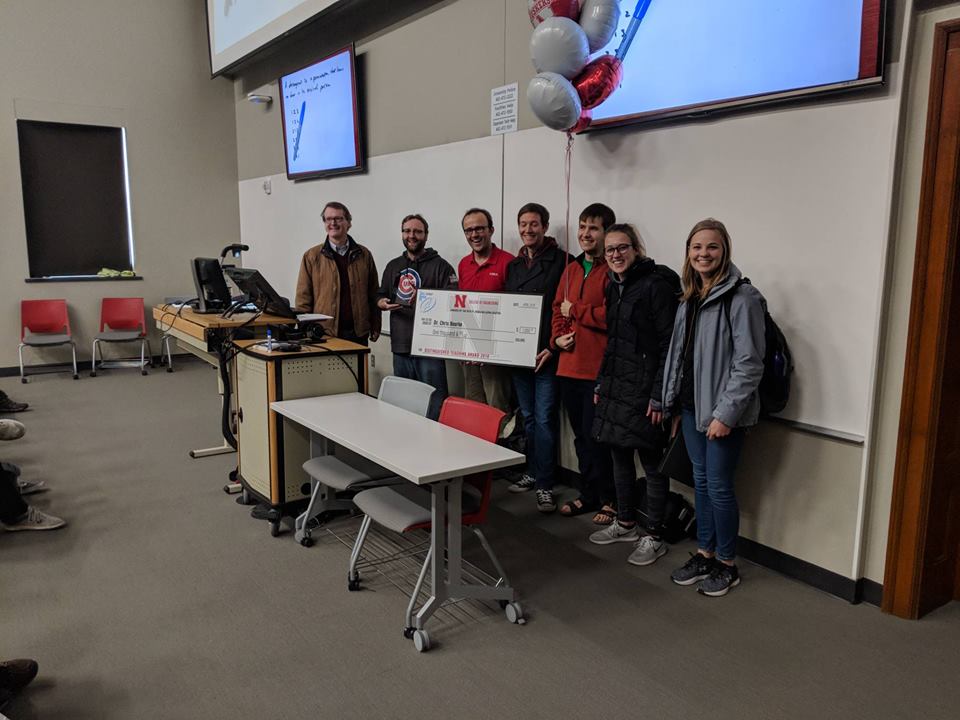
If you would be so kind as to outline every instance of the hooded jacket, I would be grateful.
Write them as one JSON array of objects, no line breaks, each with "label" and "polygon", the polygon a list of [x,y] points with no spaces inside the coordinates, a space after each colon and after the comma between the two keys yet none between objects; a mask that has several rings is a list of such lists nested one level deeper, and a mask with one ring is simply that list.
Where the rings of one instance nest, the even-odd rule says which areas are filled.
[{"label": "hooded jacket", "polygon": [[402,306],[390,311],[390,332],[392,352],[406,354],[411,352],[416,293],[420,288],[429,289],[455,289],[457,285],[457,275],[451,265],[440,256],[434,248],[426,248],[420,257],[411,261],[406,252],[390,261],[385,268],[377,297],[386,299],[392,303],[398,303]]},{"label": "hooded jacket", "polygon": [[606,316],[608,328],[608,342],[598,378],[597,392],[598,398],[593,427],[594,438],[600,442],[618,447],[656,449],[665,448],[667,437],[662,427],[652,425],[646,413],[650,405],[659,410],[664,370],[673,331],[677,305],[675,287],[657,272],[655,262],[650,258],[640,258],[627,270],[621,283],[612,272],[606,295]]},{"label": "hooded jacket", "polygon": [[[328,333],[339,336],[340,279],[334,256],[335,251],[327,241],[311,248],[303,255],[297,285],[295,306],[299,312],[318,313],[332,316],[332,320],[320,323]],[[355,335],[362,337],[372,333],[380,334],[381,326],[381,312],[377,306],[377,281],[378,275],[374,260],[369,250],[348,236],[348,274]]]},{"label": "hooded jacket", "polygon": [[[742,275],[739,269],[731,263],[728,277],[710,291],[697,312],[693,337],[694,399],[697,429],[705,433],[714,417],[730,427],[753,426],[759,419],[760,405],[757,390],[764,370],[766,301],[757,289],[745,283],[735,287]],[[679,305],[667,360],[668,371],[664,379],[663,404],[669,414],[679,413],[678,402],[689,302]],[[732,293],[728,303],[723,299],[726,293]]]}]

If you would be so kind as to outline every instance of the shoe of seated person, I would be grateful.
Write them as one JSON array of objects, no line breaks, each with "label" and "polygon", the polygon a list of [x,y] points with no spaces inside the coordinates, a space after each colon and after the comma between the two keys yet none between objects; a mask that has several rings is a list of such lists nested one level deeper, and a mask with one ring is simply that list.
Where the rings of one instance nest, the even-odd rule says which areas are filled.
[{"label": "shoe of seated person", "polygon": [[6,393],[0,390],[0,413],[5,413],[22,412],[28,408],[28,404],[15,401],[9,397]]},{"label": "shoe of seated person", "polygon": [[17,693],[28,685],[36,676],[38,672],[38,665],[36,661],[29,659],[15,659],[0,662],[0,691],[6,691],[10,693]]},{"label": "shoe of seated person", "polygon": [[46,485],[45,481],[41,480],[28,480],[18,479],[18,489],[21,496],[24,496],[47,491],[49,489]]},{"label": "shoe of seated person", "polygon": [[26,431],[24,424],[16,420],[4,419],[0,419],[0,440],[7,441],[15,440],[23,437]]},{"label": "shoe of seated person", "polygon": [[32,506],[28,506],[27,512],[20,518],[11,522],[6,522],[0,523],[4,530],[12,532],[30,530],[54,530],[65,526],[66,522],[62,519],[44,512]]}]

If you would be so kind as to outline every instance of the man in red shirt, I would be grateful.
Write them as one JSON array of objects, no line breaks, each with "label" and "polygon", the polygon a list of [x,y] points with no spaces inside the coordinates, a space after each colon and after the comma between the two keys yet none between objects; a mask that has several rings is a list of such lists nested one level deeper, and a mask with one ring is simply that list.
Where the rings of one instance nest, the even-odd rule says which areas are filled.
[{"label": "man in red shirt", "polygon": [[[486,209],[472,208],[464,214],[462,221],[463,232],[472,252],[460,260],[458,270],[459,286],[460,290],[498,292],[503,290],[506,279],[506,266],[515,256],[492,243],[494,228],[491,214]],[[476,363],[462,363],[466,398],[485,403],[509,413],[511,384],[509,368],[499,365]]]},{"label": "man in red shirt", "polygon": [[[604,255],[604,238],[607,230],[615,221],[614,211],[606,205],[595,203],[586,207],[580,215],[577,239],[583,252],[566,267],[553,301],[550,347],[559,352],[557,375],[561,400],[573,429],[581,482],[580,497],[562,504],[560,511],[566,517],[609,508],[614,496],[610,451],[591,437],[594,412],[594,389],[607,341],[605,294],[609,281]],[[607,516],[603,511],[597,513],[595,521],[603,523]]]}]

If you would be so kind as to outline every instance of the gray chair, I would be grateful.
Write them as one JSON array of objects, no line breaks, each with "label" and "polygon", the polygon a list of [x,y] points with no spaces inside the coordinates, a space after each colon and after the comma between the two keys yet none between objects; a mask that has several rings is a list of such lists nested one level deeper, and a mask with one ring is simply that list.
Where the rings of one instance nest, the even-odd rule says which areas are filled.
[{"label": "gray chair", "polygon": [[23,359],[23,347],[43,348],[59,346],[67,344],[71,345],[73,378],[79,379],[77,365],[76,346],[72,338],[66,302],[64,299],[46,299],[42,300],[21,300],[21,340],[18,349],[21,383],[28,382]]},{"label": "gray chair", "polygon": [[[147,375],[146,367],[152,364],[152,354],[146,332],[143,297],[139,298],[103,298],[101,306],[100,331],[93,338],[90,377],[96,377],[98,367],[123,367],[131,365],[140,368],[141,374]],[[113,343],[124,342],[138,342],[140,346],[140,361],[116,361],[109,363],[104,362],[100,351],[100,361],[98,366],[97,357],[101,342]]]},{"label": "gray chair", "polygon": [[[322,512],[338,507],[331,498],[334,492],[371,487],[395,481],[395,477],[388,470],[345,448],[336,448],[336,455],[326,454],[311,458],[303,464],[303,468],[311,480],[311,498],[307,508],[295,521],[295,539],[307,548],[312,545],[310,525]],[[419,381],[393,376],[383,378],[378,396],[379,400],[402,408],[426,418],[435,388]]]}]

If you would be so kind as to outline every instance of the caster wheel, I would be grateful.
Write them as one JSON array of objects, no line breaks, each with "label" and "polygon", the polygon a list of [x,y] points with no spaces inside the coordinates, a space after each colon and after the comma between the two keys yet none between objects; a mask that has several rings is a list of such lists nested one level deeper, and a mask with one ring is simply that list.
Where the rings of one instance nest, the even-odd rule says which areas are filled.
[{"label": "caster wheel", "polygon": [[360,590],[360,583],[359,579],[348,579],[348,591],[355,592]]},{"label": "caster wheel", "polygon": [[141,373],[141,375],[146,376],[148,375],[148,372],[146,370],[142,370]]},{"label": "caster wheel", "polygon": [[79,374],[74,374],[73,377],[74,380],[78,380],[79,378]]},{"label": "caster wheel", "polygon": [[171,373],[173,372],[173,368],[168,366],[166,370],[167,373]]},{"label": "caster wheel", "polygon": [[278,537],[280,534],[280,528],[279,523],[271,523],[270,531],[271,537]]},{"label": "caster wheel", "polygon": [[431,643],[427,631],[423,630],[418,630],[414,632],[413,639],[414,645],[417,652],[427,652],[431,647]]},{"label": "caster wheel", "polygon": [[29,383],[28,382],[27,378],[21,378],[21,383],[25,384]]},{"label": "caster wheel", "polygon": [[505,610],[505,616],[510,623],[517,624],[524,624],[525,620],[523,616],[523,611],[521,605],[516,602],[511,602],[506,605]]},{"label": "caster wheel", "polygon": [[404,639],[412,639],[416,629],[413,627],[406,627],[403,632]]},{"label": "caster wheel", "polygon": [[96,377],[97,375],[97,373],[95,371],[91,371],[90,373],[90,377]]},{"label": "caster wheel", "polygon": [[314,542],[311,536],[304,536],[300,541],[301,546],[308,548],[313,546]]}]

